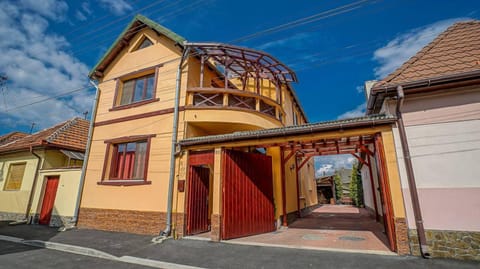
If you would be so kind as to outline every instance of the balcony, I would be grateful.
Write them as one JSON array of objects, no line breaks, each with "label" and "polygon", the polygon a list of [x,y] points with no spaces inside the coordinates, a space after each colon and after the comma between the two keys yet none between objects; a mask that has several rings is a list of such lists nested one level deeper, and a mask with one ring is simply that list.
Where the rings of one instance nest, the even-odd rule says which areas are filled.
[{"label": "balcony", "polygon": [[197,60],[191,74],[199,74],[195,79],[191,78],[187,92],[187,98],[186,109],[212,109],[235,110],[250,112],[273,119],[278,123],[284,124],[285,112],[283,108],[282,92],[288,88],[288,83],[297,81],[295,73],[282,63],[270,55],[264,52],[225,44],[211,43],[187,43],[183,45],[188,47]]},{"label": "balcony", "polygon": [[195,88],[191,88],[187,90],[187,109],[223,109],[247,111],[258,113],[275,119],[282,122],[282,117],[285,113],[281,105],[274,100],[262,95],[237,89],[213,88],[203,88],[197,87]]}]

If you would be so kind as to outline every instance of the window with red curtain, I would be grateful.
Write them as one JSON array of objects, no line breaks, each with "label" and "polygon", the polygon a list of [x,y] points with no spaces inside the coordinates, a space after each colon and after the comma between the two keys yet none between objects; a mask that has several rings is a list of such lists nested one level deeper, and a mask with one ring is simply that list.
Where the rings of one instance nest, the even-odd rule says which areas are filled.
[{"label": "window with red curtain", "polygon": [[146,152],[147,150],[147,141],[136,141],[138,142],[133,142],[114,144],[113,147],[112,163],[111,168],[110,179],[125,180],[141,180],[145,179]]}]

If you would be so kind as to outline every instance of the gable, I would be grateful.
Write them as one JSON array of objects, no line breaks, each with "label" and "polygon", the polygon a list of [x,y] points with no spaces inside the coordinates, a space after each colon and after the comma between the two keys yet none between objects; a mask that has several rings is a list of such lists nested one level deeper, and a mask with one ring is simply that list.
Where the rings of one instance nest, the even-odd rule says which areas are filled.
[{"label": "gable", "polygon": [[89,73],[89,77],[95,79],[102,78],[104,72],[109,66],[126,47],[130,47],[133,36],[134,38],[140,32],[144,29],[150,29],[155,32],[158,36],[162,36],[170,40],[172,43],[177,44],[181,47],[185,39],[179,35],[155,22],[141,15],[136,15],[133,19],[115,41],[112,45],[107,51],[104,55]]}]

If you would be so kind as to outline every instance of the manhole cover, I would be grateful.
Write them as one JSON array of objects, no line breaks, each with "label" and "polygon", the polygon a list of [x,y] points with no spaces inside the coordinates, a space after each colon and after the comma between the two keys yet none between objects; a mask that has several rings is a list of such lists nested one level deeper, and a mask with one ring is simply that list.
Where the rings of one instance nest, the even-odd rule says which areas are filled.
[{"label": "manhole cover", "polygon": [[362,241],[366,239],[362,237],[348,236],[342,236],[338,238],[341,240],[357,241]]},{"label": "manhole cover", "polygon": [[302,238],[304,240],[323,240],[324,238],[324,237],[320,235],[310,234],[305,234],[307,235],[303,235]]}]

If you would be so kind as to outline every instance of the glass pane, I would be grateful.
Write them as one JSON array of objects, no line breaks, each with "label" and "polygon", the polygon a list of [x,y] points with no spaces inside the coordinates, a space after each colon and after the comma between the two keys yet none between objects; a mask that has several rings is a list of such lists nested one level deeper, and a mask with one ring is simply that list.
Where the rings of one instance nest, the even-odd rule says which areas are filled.
[{"label": "glass pane", "polygon": [[135,152],[136,148],[136,143],[130,143],[126,144],[127,146],[127,152]]},{"label": "glass pane", "polygon": [[154,84],[155,80],[155,75],[151,75],[147,77],[147,86],[145,99],[152,99],[153,97]]},{"label": "glass pane", "polygon": [[146,156],[147,142],[140,142],[136,143],[136,150],[134,167],[133,178],[136,179],[144,179],[145,165]]},{"label": "glass pane", "polygon": [[153,45],[152,41],[151,41],[147,38],[145,38],[141,44],[138,48],[138,49],[142,49],[147,47]]},{"label": "glass pane", "polygon": [[135,91],[134,102],[137,102],[143,100],[144,85],[145,81],[143,78],[141,78],[137,80],[136,83]]},{"label": "glass pane", "polygon": [[120,105],[130,104],[132,102],[133,90],[135,82],[134,80],[130,80],[123,83],[122,96],[121,95]]}]

